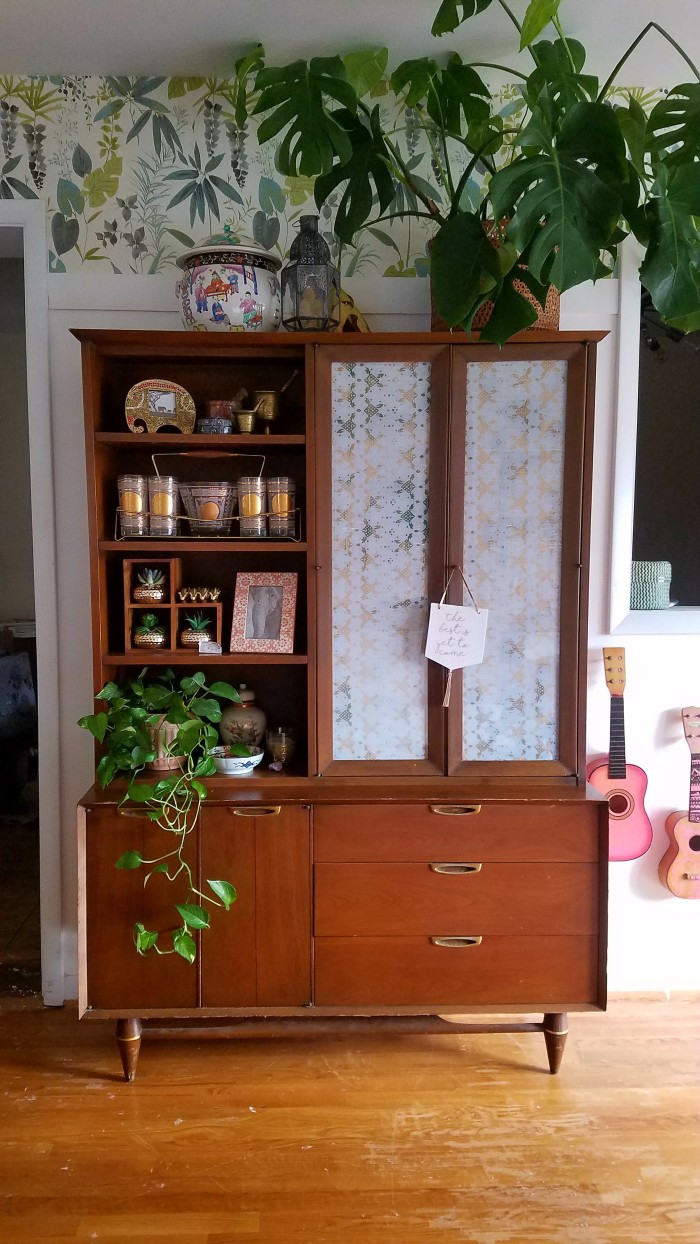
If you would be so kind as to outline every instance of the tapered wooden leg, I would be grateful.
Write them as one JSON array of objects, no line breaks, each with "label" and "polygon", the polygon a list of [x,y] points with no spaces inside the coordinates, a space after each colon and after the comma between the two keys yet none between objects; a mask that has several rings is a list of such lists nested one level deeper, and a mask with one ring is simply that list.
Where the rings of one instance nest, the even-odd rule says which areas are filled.
[{"label": "tapered wooden leg", "polygon": [[551,1075],[557,1074],[560,1066],[568,1032],[568,1018],[566,1013],[544,1014],[543,1029]]},{"label": "tapered wooden leg", "polygon": [[134,1082],[140,1049],[142,1028],[140,1019],[135,1018],[117,1020],[116,1036],[125,1079],[129,1082]]}]

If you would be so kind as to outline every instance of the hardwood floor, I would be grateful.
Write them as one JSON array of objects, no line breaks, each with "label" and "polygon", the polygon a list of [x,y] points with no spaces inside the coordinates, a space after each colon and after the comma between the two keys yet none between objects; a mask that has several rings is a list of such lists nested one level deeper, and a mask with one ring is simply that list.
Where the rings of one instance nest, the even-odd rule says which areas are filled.
[{"label": "hardwood floor", "polygon": [[37,999],[3,999],[0,1021],[0,1240],[7,1244],[98,1240],[102,1244],[227,1244],[247,1240],[273,1244],[380,1244],[390,1238],[402,1244],[453,1244],[696,1244],[700,1237],[698,1108],[700,997],[613,1001],[607,1015],[573,1015],[560,1076],[548,1076],[543,1038],[531,1035],[329,1038],[314,1041],[144,1042],[136,1084],[123,1083],[111,1024],[78,1022],[74,1007],[43,1009]]}]

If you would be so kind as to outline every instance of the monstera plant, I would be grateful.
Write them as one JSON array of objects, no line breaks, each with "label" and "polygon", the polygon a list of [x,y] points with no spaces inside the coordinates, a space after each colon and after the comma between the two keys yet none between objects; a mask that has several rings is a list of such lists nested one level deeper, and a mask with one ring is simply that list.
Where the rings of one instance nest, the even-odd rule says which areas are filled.
[{"label": "monstera plant", "polygon": [[[522,282],[542,304],[550,283],[560,292],[611,273],[618,244],[630,233],[646,248],[639,276],[665,322],[685,332],[700,328],[700,73],[677,41],[654,22],[641,31],[604,81],[585,71],[585,47],[563,32],[559,12],[563,0],[521,0],[519,17],[505,0],[443,0],[432,26],[433,36],[448,34],[492,6],[499,6],[533,65],[528,73],[503,65],[464,62],[456,52],[406,61],[393,70],[388,81],[404,107],[405,125],[387,124],[376,98],[386,86],[387,48],[258,69],[251,111],[263,118],[258,130],[259,142],[274,142],[276,165],[283,175],[314,177],[316,205],[335,204],[334,230],[342,243],[354,245],[362,231],[394,218],[426,217],[436,225],[429,253],[432,290],[439,314],[450,325],[468,329],[485,300],[494,305],[482,337],[500,343],[533,323],[537,313],[522,291]],[[675,87],[647,113],[633,94],[612,93],[619,74],[633,50],[652,31],[671,42],[691,72],[693,80]],[[478,71],[495,68],[517,86],[518,105],[508,117]],[[418,174],[406,129],[421,129],[430,148],[432,181]],[[500,224],[500,246],[494,248],[489,220]]]}]

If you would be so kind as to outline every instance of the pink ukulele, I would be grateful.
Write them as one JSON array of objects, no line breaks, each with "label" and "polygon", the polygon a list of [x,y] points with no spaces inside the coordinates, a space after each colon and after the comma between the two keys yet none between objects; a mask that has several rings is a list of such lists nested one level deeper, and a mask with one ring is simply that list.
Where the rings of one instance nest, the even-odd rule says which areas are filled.
[{"label": "pink ukulele", "polygon": [[680,811],[669,815],[666,821],[666,830],[671,841],[668,849],[659,864],[659,877],[672,893],[679,898],[700,898],[700,707],[682,708],[683,731],[691,753],[689,807],[688,815]]},{"label": "pink ukulele", "polygon": [[624,724],[625,654],[624,648],[604,648],[603,653],[607,686],[611,696],[610,709],[610,734],[609,757],[592,761],[587,767],[587,780],[600,792],[608,798],[610,815],[609,860],[624,861],[639,858],[648,850],[652,842],[653,830],[644,806],[644,798],[647,787],[647,776],[640,767],[626,763]]}]

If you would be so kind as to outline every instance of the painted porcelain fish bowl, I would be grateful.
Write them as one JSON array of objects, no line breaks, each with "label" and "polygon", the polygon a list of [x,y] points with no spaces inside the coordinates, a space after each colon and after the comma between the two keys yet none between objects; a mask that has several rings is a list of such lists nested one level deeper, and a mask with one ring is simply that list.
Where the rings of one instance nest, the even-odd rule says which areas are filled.
[{"label": "painted porcelain fish bowl", "polygon": [[237,332],[244,331],[274,331],[279,327],[281,314],[280,286],[277,273],[281,265],[281,259],[266,251],[253,240],[237,234],[225,225],[223,232],[212,236],[183,254],[176,260],[183,273],[177,285],[183,323],[188,330]]}]

